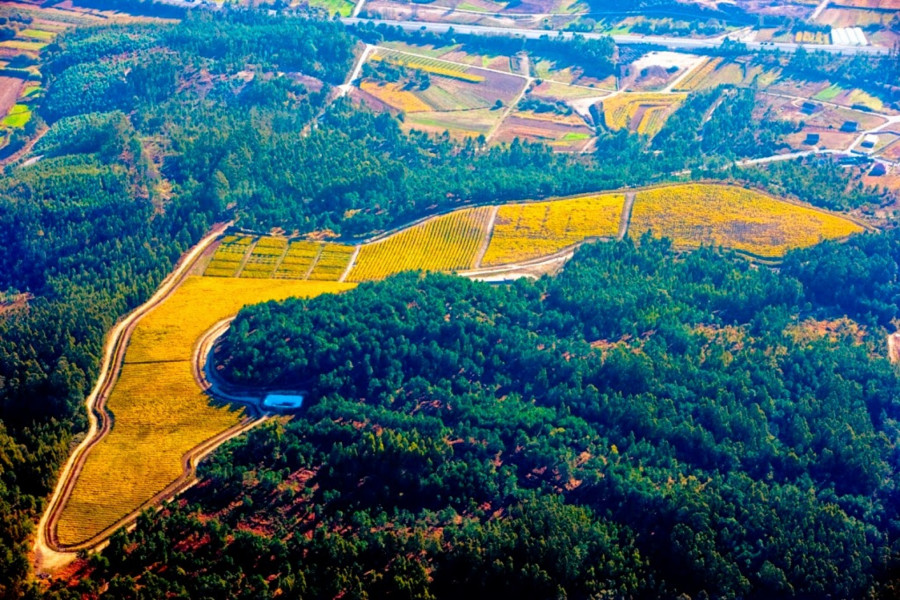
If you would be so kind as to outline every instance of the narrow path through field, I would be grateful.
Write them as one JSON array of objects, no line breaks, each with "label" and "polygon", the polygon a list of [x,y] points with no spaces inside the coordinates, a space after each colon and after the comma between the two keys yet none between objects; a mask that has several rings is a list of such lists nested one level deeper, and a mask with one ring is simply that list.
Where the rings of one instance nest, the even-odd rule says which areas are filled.
[{"label": "narrow path through field", "polygon": [[517,95],[509,104],[505,109],[499,120],[494,124],[489,132],[485,137],[485,144],[489,143],[490,141],[507,118],[516,107],[531,86],[534,80],[530,76],[525,79],[525,84]]},{"label": "narrow path through field", "polygon": [[830,2],[830,0],[822,0],[818,5],[810,16],[808,20],[810,22],[814,22],[826,8]]},{"label": "narrow path through field", "polygon": [[[371,53],[376,47],[367,43],[364,49],[358,58],[354,67],[344,84],[338,86],[339,92],[337,98],[341,97],[349,93],[353,83],[359,76],[362,68]],[[360,5],[363,0],[361,0]]]},{"label": "narrow path through field", "polygon": [[258,243],[260,238],[257,238],[250,243],[242,259],[234,276],[236,277],[240,277],[249,260],[250,257],[255,247]]},{"label": "narrow path through field", "polygon": [[617,237],[616,239],[619,241],[623,240],[627,234],[630,224],[633,206],[636,198],[636,192],[626,192]]},{"label": "narrow path through field", "polygon": [[304,280],[308,280],[312,273],[316,265],[320,259],[323,253],[325,247],[324,244],[319,246],[316,254],[311,262],[309,267],[303,278]]},{"label": "narrow path through field", "polygon": [[487,251],[491,241],[495,222],[500,206],[497,205],[492,208],[488,222],[486,226],[486,235],[479,249],[474,262],[475,268],[480,268],[484,257]]},{"label": "narrow path through field", "polygon": [[361,248],[361,245],[356,245],[354,251],[348,264],[346,268],[338,280],[339,283],[344,283],[352,270],[355,264]]},{"label": "narrow path through field", "polygon": [[188,274],[202,255],[232,223],[228,222],[214,227],[211,232],[186,253],[151,298],[119,321],[110,332],[106,341],[103,358],[97,382],[85,401],[89,424],[89,429],[84,439],[74,451],[64,466],[56,487],[39,522],[33,550],[35,572],[40,573],[55,570],[71,562],[76,556],[75,552],[61,550],[54,542],[54,525],[65,504],[91,448],[97,444],[111,428],[111,418],[104,408],[106,399],[116,380],[130,335],[139,320],[171,295]]},{"label": "narrow path through field", "polygon": [[282,264],[290,248],[290,244],[286,244],[284,250],[281,255],[277,258],[273,268],[272,272],[273,278]]}]

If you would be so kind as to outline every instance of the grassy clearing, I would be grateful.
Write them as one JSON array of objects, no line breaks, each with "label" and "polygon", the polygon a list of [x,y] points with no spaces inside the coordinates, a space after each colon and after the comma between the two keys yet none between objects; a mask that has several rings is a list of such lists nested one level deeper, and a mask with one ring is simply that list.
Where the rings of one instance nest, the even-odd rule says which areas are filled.
[{"label": "grassy clearing", "polygon": [[695,247],[705,244],[727,247],[766,257],[777,257],[794,248],[810,246],[827,239],[840,238],[862,231],[860,226],[838,215],[781,201],[755,191],[729,186],[701,184],[691,184],[666,187],[639,192],[634,205],[629,233],[635,240],[648,230],[661,237],[668,237],[678,247]]},{"label": "grassy clearing", "polygon": [[617,234],[624,202],[624,194],[605,194],[600,195],[522,204],[511,204],[500,207],[498,212],[489,246],[482,262],[483,266],[501,265],[546,256],[591,237],[613,237]]},{"label": "grassy clearing", "polygon": [[346,0],[310,0],[309,5],[313,7],[322,8],[326,10],[330,16],[337,13],[342,17],[349,17],[351,14],[354,7],[354,4]]},{"label": "grassy clearing", "polygon": [[450,214],[434,218],[420,225],[404,230],[381,241],[362,246],[354,267],[348,276],[351,281],[379,280],[398,272],[417,269],[436,271],[449,271],[473,267],[479,249],[487,236],[487,225],[493,208],[484,207],[457,211]]},{"label": "grassy clearing", "polygon": [[21,128],[25,126],[31,118],[32,112],[28,106],[23,104],[15,104],[5,118],[3,119],[2,124],[8,127],[15,128]]},{"label": "grassy clearing", "polygon": [[191,448],[238,423],[242,414],[229,408],[211,406],[209,399],[196,385],[191,371],[190,358],[197,339],[217,322],[233,315],[244,305],[295,296],[308,297],[347,290],[353,287],[349,284],[191,277],[166,301],[141,320],[129,344],[124,366],[107,404],[114,417],[114,428],[90,453],[58,523],[58,536],[63,545],[76,544],[87,540],[143,505],[182,474],[181,459]]},{"label": "grassy clearing", "polygon": [[0,42],[0,48],[8,48],[25,51],[37,52],[44,48],[47,44],[47,42],[32,41],[18,40],[17,39]]},{"label": "grassy clearing", "polygon": [[19,34],[20,36],[41,42],[50,42],[56,37],[57,33],[55,32],[33,29],[30,28],[22,30]]}]

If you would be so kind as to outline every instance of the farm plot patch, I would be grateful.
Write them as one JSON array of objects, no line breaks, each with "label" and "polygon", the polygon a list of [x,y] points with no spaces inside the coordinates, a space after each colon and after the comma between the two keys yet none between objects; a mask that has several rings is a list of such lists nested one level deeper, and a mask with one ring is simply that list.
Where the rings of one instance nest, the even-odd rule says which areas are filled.
[{"label": "farm plot patch", "polygon": [[603,114],[606,127],[612,130],[617,130],[626,128],[634,132],[652,137],[661,129],[666,120],[680,105],[686,99],[686,94],[622,93],[603,99],[600,105],[600,109]]},{"label": "farm plot patch", "polygon": [[[488,134],[503,118],[503,107],[512,102],[526,84],[526,78],[477,68],[436,59],[379,48],[369,59],[374,66],[359,84],[359,98],[375,100],[369,104],[375,108],[407,113],[403,126],[407,129],[416,129],[438,134],[448,131],[453,137],[462,138]],[[388,70],[383,70],[382,65],[388,65]]]},{"label": "farm plot patch", "polygon": [[309,280],[320,281],[338,281],[349,265],[356,248],[352,246],[337,244],[327,244],[324,247],[309,276]]},{"label": "farm plot patch", "polygon": [[780,70],[774,69],[765,69],[758,65],[753,65],[747,62],[731,61],[719,57],[714,58],[707,58],[691,70],[672,87],[676,91],[692,91],[708,89],[723,85],[751,86],[757,89],[765,89],[777,82],[780,76]]},{"label": "farm plot patch", "polygon": [[624,194],[604,194],[540,202],[503,205],[499,208],[492,233],[490,243],[482,261],[482,266],[491,266],[507,264],[549,255],[590,238],[614,238],[617,234],[624,204]]},{"label": "farm plot patch", "polygon": [[287,239],[272,237],[262,237],[257,242],[246,259],[243,268],[240,272],[240,277],[265,279],[272,278],[288,247]]},{"label": "farm plot patch", "polygon": [[553,113],[538,114],[532,111],[521,111],[517,110],[508,115],[495,133],[493,140],[500,142],[511,142],[517,138],[523,140],[541,142],[545,143],[560,151],[581,151],[594,136],[593,132],[580,117],[574,114],[566,116]]},{"label": "farm plot patch", "polygon": [[695,247],[706,244],[731,248],[764,257],[778,257],[793,248],[810,246],[827,239],[842,238],[864,230],[859,225],[839,215],[781,201],[758,192],[730,186],[693,184],[664,187],[638,192],[633,208],[629,234],[635,241],[648,230],[658,237],[669,237],[677,247]]},{"label": "farm plot patch", "polygon": [[57,533],[61,545],[74,545],[90,540],[134,511],[148,504],[154,497],[182,475],[182,457],[204,441],[238,424],[244,414],[227,407],[213,406],[194,380],[190,363],[195,342],[216,323],[237,313],[244,305],[295,296],[306,297],[343,291],[354,286],[346,284],[189,277],[174,294],[140,321],[129,344],[124,365],[107,405],[114,418],[113,429],[90,452],[57,524]]},{"label": "farm plot patch", "polygon": [[274,278],[301,279],[305,279],[322,251],[324,244],[317,242],[302,240],[297,240],[290,243],[281,261],[278,265],[274,273]]},{"label": "farm plot patch", "polygon": [[407,270],[449,271],[472,268],[482,245],[487,239],[488,233],[487,229],[492,211],[491,206],[461,210],[431,219],[421,224],[402,231],[380,241],[364,245],[360,249],[356,262],[348,277],[352,281],[380,280],[392,274]]},{"label": "farm plot patch", "polygon": [[253,242],[253,238],[249,236],[228,235],[220,243],[205,270],[203,275],[215,277],[231,277],[236,276]]}]

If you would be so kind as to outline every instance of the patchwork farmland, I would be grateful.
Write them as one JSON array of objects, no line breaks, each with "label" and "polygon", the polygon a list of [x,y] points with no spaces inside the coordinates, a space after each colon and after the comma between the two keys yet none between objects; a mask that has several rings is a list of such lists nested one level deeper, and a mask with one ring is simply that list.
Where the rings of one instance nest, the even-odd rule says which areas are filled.
[{"label": "patchwork farmland", "polygon": [[[695,184],[666,186],[627,193],[634,207],[622,191],[525,203],[462,209],[429,219],[360,245],[239,234],[225,235],[206,259],[205,276],[190,276],[136,321],[105,407],[113,417],[111,428],[89,451],[50,528],[57,547],[87,547],[103,539],[113,528],[188,480],[187,461],[199,449],[216,443],[250,423],[243,409],[212,404],[195,376],[198,341],[216,325],[237,313],[244,305],[295,296],[308,297],[351,289],[354,283],[337,283],[340,278],[356,282],[376,280],[407,269],[442,271],[467,270],[474,277],[497,266],[523,264],[597,238],[611,242],[627,231],[636,240],[646,232],[671,238],[677,247],[691,248],[704,244],[722,245],[763,257],[777,257],[789,249],[856,233],[863,228],[839,215],[792,204],[749,190],[725,185]],[[185,269],[200,268],[189,262]]]},{"label": "patchwork farmland", "polygon": [[[554,70],[553,64],[545,62],[536,67],[520,56],[492,56],[467,53],[458,45],[437,48],[433,46],[413,46],[395,42],[389,47],[375,47],[351,93],[352,98],[375,109],[403,115],[402,128],[436,134],[448,133],[457,140],[482,136],[489,142],[506,143],[516,139],[546,142],[558,151],[577,152],[586,150],[595,136],[589,108],[611,91],[594,85],[602,83],[565,70]],[[520,103],[533,100],[544,106],[556,105],[553,114],[535,111]],[[563,81],[532,78],[532,72],[561,77]]]}]

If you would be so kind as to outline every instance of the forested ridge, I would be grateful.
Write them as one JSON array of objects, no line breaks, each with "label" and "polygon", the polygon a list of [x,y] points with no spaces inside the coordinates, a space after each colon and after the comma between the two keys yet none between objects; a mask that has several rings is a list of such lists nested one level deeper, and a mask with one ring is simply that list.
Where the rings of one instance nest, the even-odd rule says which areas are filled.
[{"label": "forested ridge", "polygon": [[[875,297],[899,292],[896,277],[865,287],[854,283],[854,270],[900,260],[898,235],[889,234],[793,253],[781,274],[707,248],[680,256],[659,240],[585,246],[557,278],[497,287],[442,275],[404,274],[339,295],[245,307],[222,341],[215,358],[234,383],[306,389],[313,404],[289,423],[276,421],[230,444],[203,466],[203,483],[158,515],[145,517],[133,533],[119,533],[83,573],[75,590],[57,589],[57,598],[92,597],[108,584],[112,597],[213,597],[226,590],[235,597],[445,598],[507,596],[534,598],[644,597],[859,598],[888,593],[898,554],[897,454],[900,378],[884,356],[884,326],[892,319]],[[822,297],[823,270],[834,287],[852,287],[860,302],[852,307]]]},{"label": "forested ridge", "polygon": [[[778,147],[786,128],[774,118],[748,119],[751,106],[742,90],[718,89],[688,103],[662,132],[672,149],[660,154],[657,142],[620,132],[603,137],[594,156],[576,157],[554,154],[545,146],[521,143],[485,148],[476,140],[459,145],[445,138],[403,133],[396,120],[329,99],[335,85],[342,83],[354,58],[356,39],[338,23],[253,11],[225,10],[214,13],[189,11],[181,23],[132,24],[77,28],[57,38],[44,55],[45,96],[35,118],[50,128],[34,148],[40,162],[7,167],[0,178],[0,290],[3,299],[22,299],[22,304],[0,304],[0,597],[19,598],[27,589],[29,538],[74,438],[87,425],[82,403],[96,376],[103,337],[117,319],[149,297],[177,259],[217,221],[235,218],[244,227],[265,230],[275,227],[304,232],[328,229],[347,237],[367,235],[436,210],[485,201],[495,202],[616,188],[661,180],[685,168],[702,174],[737,157],[758,156]],[[521,494],[508,507],[532,519],[531,527],[566,528],[577,521],[586,549],[634,544],[634,553],[613,557],[614,573],[650,573],[632,588],[651,594],[679,586],[658,579],[650,558],[625,526],[610,521],[595,531],[596,506],[556,506],[537,496],[533,515]],[[752,181],[759,186],[779,186],[802,198],[828,206],[851,206],[884,200],[880,191],[854,186],[845,172],[834,172],[827,195],[812,190],[817,171],[793,163],[781,174],[760,170]],[[878,295],[858,306],[845,306],[847,298],[828,298],[825,283],[820,297],[810,298],[886,326],[890,310],[888,296]],[[111,595],[127,597],[131,584],[122,565],[120,578],[112,570],[98,571],[97,582],[109,578]],[[731,110],[704,122],[697,117],[724,95],[735,98]],[[344,560],[330,537],[320,548],[321,565]],[[857,590],[869,585],[884,557],[858,571]],[[847,263],[839,271],[860,288],[873,282]],[[483,535],[522,537],[482,518]],[[583,53],[608,59],[609,46],[584,42]],[[247,473],[260,457],[250,453],[233,471]],[[810,255],[808,264],[832,264],[825,249]],[[194,584],[216,597],[215,581],[200,577]],[[529,50],[562,53],[551,39]],[[857,252],[886,260],[882,251],[860,246]],[[559,331],[560,339],[583,345],[575,333]],[[242,488],[230,480],[225,489],[236,498]],[[887,276],[878,289],[898,294]],[[880,550],[891,534],[877,528]],[[889,245],[896,264],[896,241],[871,242]],[[250,596],[263,585],[255,580],[246,593]],[[344,517],[335,513],[326,531]],[[498,556],[510,549],[496,541]],[[350,568],[347,577],[354,582],[360,574]],[[233,472],[217,458],[216,469]],[[417,577],[417,566],[400,562]],[[286,431],[307,425],[291,423]]]}]

